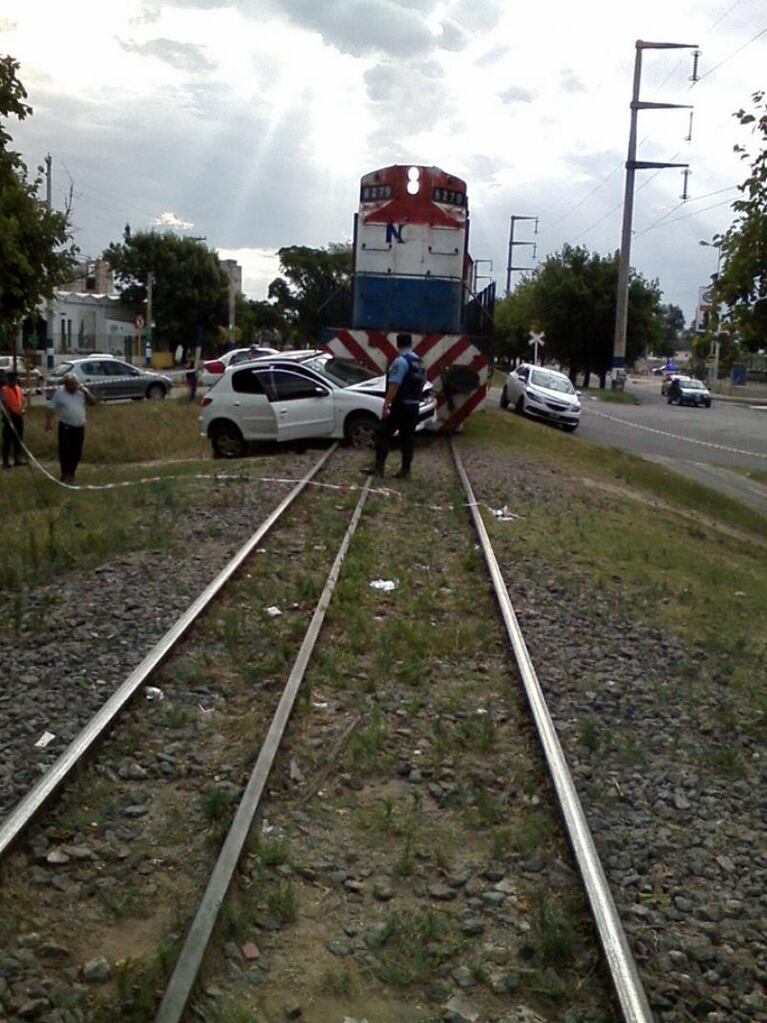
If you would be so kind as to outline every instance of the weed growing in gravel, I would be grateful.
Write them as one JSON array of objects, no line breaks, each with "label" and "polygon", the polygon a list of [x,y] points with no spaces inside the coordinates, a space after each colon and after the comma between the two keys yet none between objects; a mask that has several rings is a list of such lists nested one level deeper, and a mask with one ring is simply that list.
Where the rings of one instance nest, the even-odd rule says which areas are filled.
[{"label": "weed growing in gravel", "polygon": [[265,839],[261,838],[258,843],[255,854],[266,867],[274,867],[283,865],[289,862],[289,852],[287,844],[283,841],[279,839]]},{"label": "weed growing in gravel", "polygon": [[491,851],[490,858],[493,860],[504,860],[511,850],[513,842],[512,833],[509,828],[495,828],[492,833],[491,838]]},{"label": "weed growing in gravel", "polygon": [[295,887],[289,882],[284,882],[279,884],[268,893],[266,903],[269,912],[283,922],[287,923],[294,922],[298,915],[298,897]]},{"label": "weed growing in gravel", "polygon": [[171,730],[178,730],[183,729],[192,718],[192,714],[188,708],[180,704],[170,704],[165,707],[161,720],[162,726]]},{"label": "weed growing in gravel", "polygon": [[386,938],[373,971],[381,981],[401,986],[424,983],[432,978],[440,964],[451,957],[459,946],[454,934],[451,919],[445,914],[429,910],[420,912],[394,912],[386,920]]},{"label": "weed growing in gravel", "polygon": [[370,725],[366,728],[357,732],[350,744],[348,753],[354,770],[370,770],[381,761],[382,748],[388,737],[387,725],[381,715],[375,714]]},{"label": "weed growing in gravel", "polygon": [[145,1023],[154,1016],[158,1000],[158,992],[162,991],[178,952],[176,943],[167,938],[160,945],[154,959],[125,959],[115,964],[113,974],[118,1006],[103,1004],[96,1009],[93,1023],[111,1023],[116,1017],[123,1023]]},{"label": "weed growing in gravel", "polygon": [[212,840],[219,840],[224,837],[227,831],[233,808],[234,797],[230,791],[215,787],[208,790],[203,796],[202,810],[205,820],[209,823]]},{"label": "weed growing in gravel", "polygon": [[591,716],[584,719],[580,725],[579,734],[579,742],[589,753],[596,753],[600,746],[600,742],[599,729],[597,720]]},{"label": "weed growing in gravel", "polygon": [[229,896],[222,906],[219,916],[219,925],[226,940],[244,941],[251,937],[256,927],[256,919],[258,911],[255,901],[248,899],[246,895],[235,892]]},{"label": "weed growing in gravel", "polygon": [[545,965],[555,967],[565,967],[573,960],[579,940],[578,935],[569,916],[554,901],[546,890],[541,889],[536,893],[532,918],[534,940]]},{"label": "weed growing in gravel", "polygon": [[512,842],[515,849],[521,856],[528,857],[545,846],[557,826],[555,821],[549,816],[535,811],[531,811],[521,817],[518,824],[512,830]]},{"label": "weed growing in gravel", "polygon": [[495,725],[488,713],[474,718],[467,718],[460,722],[456,728],[456,737],[460,746],[485,753],[489,752],[495,747],[496,733]]},{"label": "weed growing in gravel", "polygon": [[354,985],[353,976],[347,967],[337,971],[332,969],[325,970],[320,980],[320,989],[323,993],[338,996],[349,996],[352,992]]}]

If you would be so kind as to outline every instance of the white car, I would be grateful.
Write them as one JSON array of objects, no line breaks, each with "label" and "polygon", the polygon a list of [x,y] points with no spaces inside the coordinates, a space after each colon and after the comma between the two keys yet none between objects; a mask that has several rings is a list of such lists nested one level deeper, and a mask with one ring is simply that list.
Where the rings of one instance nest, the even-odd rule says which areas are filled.
[{"label": "white car", "polygon": [[567,432],[573,432],[579,426],[581,410],[580,393],[576,391],[568,377],[559,371],[523,363],[509,374],[502,391],[500,402],[502,408],[513,407],[516,412],[542,418],[558,424]]},{"label": "white car", "polygon": [[253,345],[246,348],[234,349],[212,360],[208,360],[203,363],[201,381],[204,386],[212,386],[220,380],[228,366],[252,360],[260,357],[279,354],[275,348]]},{"label": "white car", "polygon": [[[215,456],[226,458],[242,457],[250,441],[291,441],[314,438],[345,439],[355,447],[371,447],[382,415],[386,379],[353,361],[340,360],[325,352],[308,352],[269,357],[228,368],[221,379],[203,398],[200,419],[201,433],[210,440]],[[421,401],[418,430],[435,423],[436,399],[431,385],[427,384]]]}]

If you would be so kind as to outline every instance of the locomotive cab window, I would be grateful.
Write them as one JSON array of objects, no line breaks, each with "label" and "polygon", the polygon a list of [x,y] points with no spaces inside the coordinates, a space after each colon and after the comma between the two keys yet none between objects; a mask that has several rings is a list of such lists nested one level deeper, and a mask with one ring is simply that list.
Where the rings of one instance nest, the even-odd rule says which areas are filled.
[{"label": "locomotive cab window", "polygon": [[366,185],[361,187],[361,202],[369,202],[390,199],[392,196],[392,186],[388,184],[383,185]]},{"label": "locomotive cab window", "polygon": [[433,198],[435,202],[464,207],[467,203],[467,198],[466,193],[461,191],[436,187],[433,191]]}]

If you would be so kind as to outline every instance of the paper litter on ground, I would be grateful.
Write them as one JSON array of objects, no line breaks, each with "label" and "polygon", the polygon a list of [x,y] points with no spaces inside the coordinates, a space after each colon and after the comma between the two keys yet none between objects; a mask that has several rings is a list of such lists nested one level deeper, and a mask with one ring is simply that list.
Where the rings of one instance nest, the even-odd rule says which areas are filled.
[{"label": "paper litter on ground", "polygon": [[370,587],[380,591],[390,592],[397,588],[399,580],[393,580],[375,579],[370,582]]}]

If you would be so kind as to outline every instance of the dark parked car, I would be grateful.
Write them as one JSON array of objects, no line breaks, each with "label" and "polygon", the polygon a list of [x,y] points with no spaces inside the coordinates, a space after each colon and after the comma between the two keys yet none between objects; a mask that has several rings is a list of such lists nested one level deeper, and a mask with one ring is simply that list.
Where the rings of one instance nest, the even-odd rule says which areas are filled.
[{"label": "dark parked car", "polygon": [[687,377],[677,376],[671,382],[667,394],[667,400],[669,404],[676,402],[680,405],[689,405],[710,407],[712,398],[709,391],[701,381]]},{"label": "dark parked car", "polygon": [[130,398],[136,400],[146,398],[152,400],[165,398],[173,385],[169,377],[158,373],[138,368],[108,355],[94,355],[88,357],[69,360],[58,365],[49,377],[47,393],[52,394],[56,387],[62,383],[65,375],[71,372],[96,397],[102,400],[113,400]]}]

